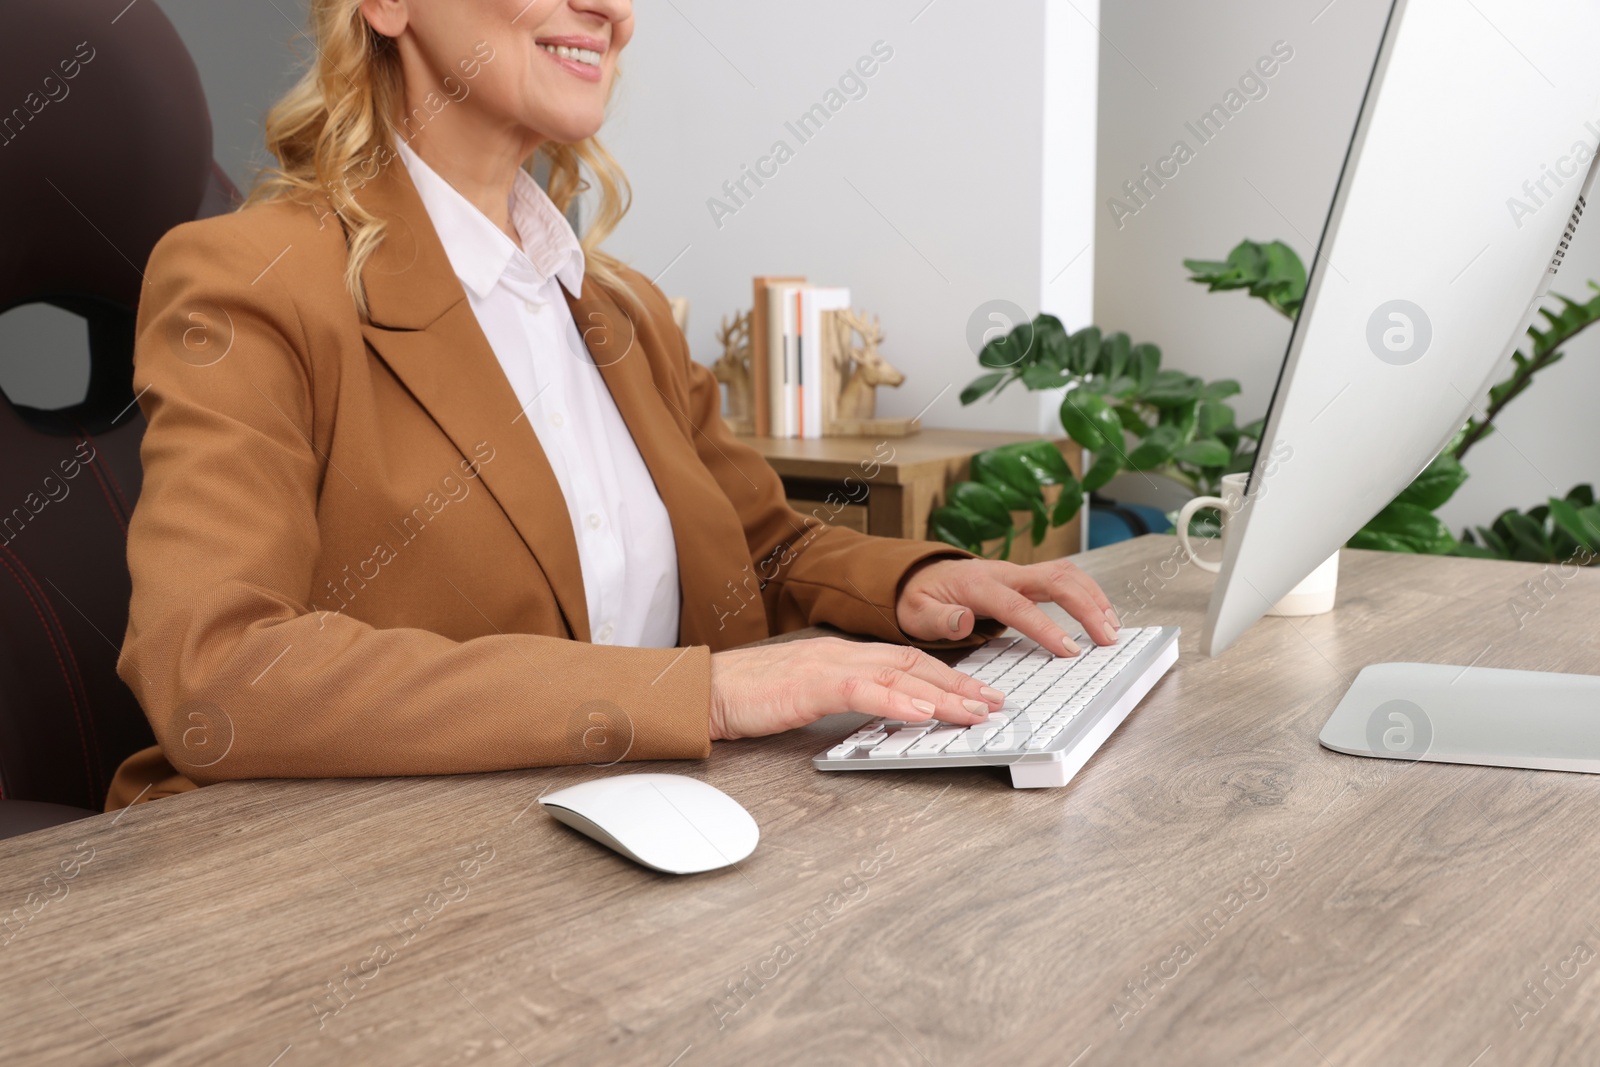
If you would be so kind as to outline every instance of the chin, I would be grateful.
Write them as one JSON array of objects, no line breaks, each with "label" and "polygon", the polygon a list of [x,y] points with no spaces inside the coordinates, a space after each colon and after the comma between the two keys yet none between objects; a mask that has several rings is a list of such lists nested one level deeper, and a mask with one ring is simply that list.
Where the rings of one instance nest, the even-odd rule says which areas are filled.
[{"label": "chin", "polygon": [[603,116],[586,117],[567,116],[565,121],[555,122],[547,120],[529,124],[531,128],[539,130],[547,140],[561,144],[575,144],[595,135],[600,129],[603,123]]}]

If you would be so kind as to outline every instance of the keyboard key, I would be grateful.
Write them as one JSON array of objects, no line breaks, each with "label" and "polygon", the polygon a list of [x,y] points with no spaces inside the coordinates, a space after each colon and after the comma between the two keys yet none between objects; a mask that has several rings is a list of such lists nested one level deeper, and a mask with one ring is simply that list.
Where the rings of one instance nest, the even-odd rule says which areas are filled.
[{"label": "keyboard key", "polygon": [[925,731],[913,730],[901,730],[869,750],[869,757],[876,758],[884,758],[902,755],[913,745],[925,735]]},{"label": "keyboard key", "polygon": [[1008,726],[995,734],[985,746],[984,751],[988,753],[1013,752],[1021,751],[1032,733],[1030,728],[1019,728],[1012,726]]},{"label": "keyboard key", "polygon": [[978,753],[995,731],[985,727],[974,727],[960,732],[942,751],[946,755]]},{"label": "keyboard key", "polygon": [[933,730],[924,736],[907,750],[907,756],[913,756],[937,753],[944,750],[949,744],[959,736],[965,733],[965,729],[957,727],[947,727]]},{"label": "keyboard key", "polygon": [[841,743],[828,750],[825,754],[825,758],[832,759],[842,758],[856,751],[856,746],[853,744],[847,744]]}]

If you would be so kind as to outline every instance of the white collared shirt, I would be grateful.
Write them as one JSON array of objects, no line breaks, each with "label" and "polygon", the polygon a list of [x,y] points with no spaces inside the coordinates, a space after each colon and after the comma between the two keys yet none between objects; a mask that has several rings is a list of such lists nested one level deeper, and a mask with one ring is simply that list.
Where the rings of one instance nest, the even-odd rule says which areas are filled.
[{"label": "white collared shirt", "polygon": [[581,297],[584,271],[583,249],[567,220],[533,179],[519,169],[508,206],[522,249],[396,136],[395,143],[480,324],[559,482],[574,529],[593,643],[648,647],[674,647],[679,634],[680,594],[674,535],[668,514],[631,433],[576,327],[560,286]]}]

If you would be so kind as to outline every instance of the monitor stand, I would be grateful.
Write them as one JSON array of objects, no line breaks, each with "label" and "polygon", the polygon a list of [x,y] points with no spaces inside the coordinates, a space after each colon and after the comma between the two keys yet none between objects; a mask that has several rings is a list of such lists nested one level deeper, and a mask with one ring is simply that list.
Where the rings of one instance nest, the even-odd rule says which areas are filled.
[{"label": "monitor stand", "polygon": [[1381,663],[1363,668],[1318,735],[1323,747],[1357,756],[1594,773],[1600,773],[1600,676],[1412,663]]}]

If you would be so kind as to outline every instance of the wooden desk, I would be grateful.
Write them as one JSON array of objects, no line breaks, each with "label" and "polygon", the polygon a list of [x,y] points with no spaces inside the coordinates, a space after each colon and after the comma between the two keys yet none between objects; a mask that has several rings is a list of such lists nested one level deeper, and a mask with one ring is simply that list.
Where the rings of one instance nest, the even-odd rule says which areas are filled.
[{"label": "wooden desk", "polygon": [[[541,792],[610,772],[581,767],[438,779],[233,783],[0,843],[0,903],[9,910],[73,855],[93,858],[0,949],[0,1059],[17,1064],[650,1064],[1075,1064],[1503,1065],[1600,1063],[1599,779],[1583,775],[1357,759],[1320,749],[1315,736],[1350,676],[1369,661],[1395,659],[1594,671],[1600,573],[1578,573],[1519,629],[1511,604],[1541,567],[1346,551],[1337,612],[1305,620],[1265,619],[1222,659],[1206,660],[1194,648],[1211,578],[1189,567],[1157,586],[1141,611],[1125,590],[1174,551],[1171,537],[1147,537],[1082,556],[1131,620],[1182,624],[1184,658],[1065,790],[1015,791],[1000,770],[818,774],[807,761],[855,718],[768,739],[719,744],[710,761],[629,766],[702,776],[748,805],[763,829],[759,850],[737,868],[679,879],[626,863],[530,807]],[[318,1021],[333,981],[349,988],[341,1010]],[[1543,981],[1545,1000],[1529,1000],[1524,983]]]},{"label": "wooden desk", "polygon": [[[924,429],[913,435],[896,438],[829,437],[812,439],[759,437],[740,438],[759,452],[782,478],[792,507],[812,514],[815,502],[831,500],[838,509],[831,521],[876,535],[916,539],[927,539],[929,513],[944,503],[947,486],[970,477],[969,460],[974,453],[1008,444],[1039,439],[1041,435],[968,430]],[[1010,558],[1018,562],[1052,559],[1079,551],[1083,543],[1081,513],[1068,524],[1052,530],[1036,550],[1027,536],[1019,537]],[[1052,440],[1076,475],[1082,476],[1082,449],[1065,436]],[[1014,513],[1018,526],[1030,521],[1027,513]],[[816,512],[827,520],[832,508]],[[997,539],[986,552],[1001,544]],[[859,483],[868,483],[864,494]]]}]

